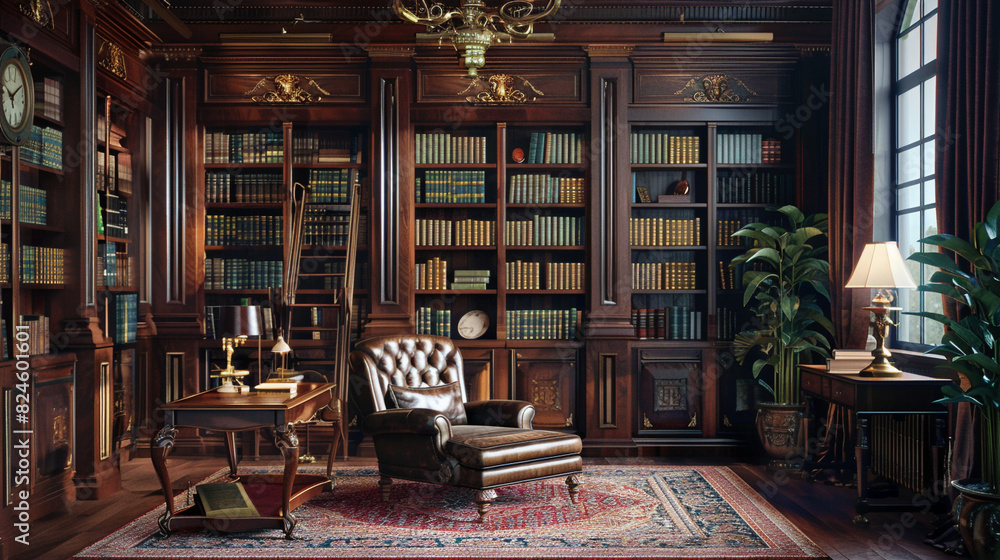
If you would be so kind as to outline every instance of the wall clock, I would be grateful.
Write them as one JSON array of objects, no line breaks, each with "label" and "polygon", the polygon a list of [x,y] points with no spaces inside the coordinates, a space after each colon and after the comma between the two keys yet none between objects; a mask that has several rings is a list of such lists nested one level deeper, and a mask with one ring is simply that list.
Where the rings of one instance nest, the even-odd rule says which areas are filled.
[{"label": "wall clock", "polygon": [[21,145],[27,141],[33,120],[35,95],[29,63],[23,52],[14,46],[7,46],[0,55],[0,135],[6,144]]},{"label": "wall clock", "polygon": [[478,310],[472,310],[462,316],[458,323],[457,330],[460,336],[466,339],[473,339],[481,337],[486,331],[489,326],[489,317],[484,311]]}]

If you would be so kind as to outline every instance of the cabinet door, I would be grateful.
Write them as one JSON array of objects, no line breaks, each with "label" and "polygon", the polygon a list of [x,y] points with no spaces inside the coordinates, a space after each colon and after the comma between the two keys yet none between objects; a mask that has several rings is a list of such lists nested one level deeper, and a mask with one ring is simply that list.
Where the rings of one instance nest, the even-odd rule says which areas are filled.
[{"label": "cabinet door", "polygon": [[495,350],[491,348],[461,348],[467,401],[489,400],[492,396],[493,372],[495,368],[494,360]]},{"label": "cabinet door", "polygon": [[538,428],[575,430],[576,385],[578,357],[576,350],[554,352],[553,350],[533,349],[512,350],[514,399],[529,401],[535,406],[536,412],[532,426]]},{"label": "cabinet door", "polygon": [[665,431],[700,430],[703,391],[702,358],[700,350],[640,349],[638,353],[638,388],[639,433],[651,434]]}]

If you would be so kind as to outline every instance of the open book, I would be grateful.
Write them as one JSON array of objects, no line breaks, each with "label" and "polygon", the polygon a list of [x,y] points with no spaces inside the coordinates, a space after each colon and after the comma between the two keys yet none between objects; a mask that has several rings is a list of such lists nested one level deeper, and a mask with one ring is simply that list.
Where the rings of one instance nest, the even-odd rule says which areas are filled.
[{"label": "open book", "polygon": [[202,507],[207,517],[221,517],[225,518],[248,517],[256,517],[260,515],[240,482],[233,483],[223,483],[201,484],[196,487],[198,501]]}]

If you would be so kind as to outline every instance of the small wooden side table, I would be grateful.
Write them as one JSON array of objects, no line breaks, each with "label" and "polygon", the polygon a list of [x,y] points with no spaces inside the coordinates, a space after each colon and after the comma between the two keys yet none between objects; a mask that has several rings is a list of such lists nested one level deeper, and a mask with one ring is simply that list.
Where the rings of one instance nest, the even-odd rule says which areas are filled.
[{"label": "small wooden side table", "polygon": [[923,453],[929,453],[931,462],[931,480],[938,481],[942,479],[941,469],[947,437],[947,407],[933,403],[944,396],[941,389],[952,381],[904,372],[901,377],[889,378],[864,377],[826,372],[824,365],[801,365],[801,391],[806,403],[805,425],[806,435],[810,433],[808,424],[815,408],[813,400],[820,400],[843,406],[855,416],[857,429],[855,452],[858,498],[855,505],[857,515],[854,523],[867,524],[866,513],[870,511],[906,511],[917,509],[912,503],[872,502],[869,493],[868,471],[871,464],[872,430],[872,415],[889,414],[905,416],[926,415],[931,418],[927,440],[931,442],[931,450],[919,449],[912,442],[880,442],[884,449],[894,448],[895,460],[911,465],[915,465]]},{"label": "small wooden side table", "polygon": [[[221,394],[212,389],[159,406],[165,418],[165,425],[153,439],[151,457],[164,493],[167,509],[158,520],[159,529],[165,535],[176,529],[203,527],[222,532],[231,532],[276,528],[284,530],[286,538],[290,538],[297,522],[291,512],[300,505],[323,491],[323,486],[331,481],[328,477],[313,475],[296,476],[299,452],[295,424],[308,421],[323,407],[331,402],[334,383],[300,383],[296,395],[278,392],[254,392],[243,394]],[[198,508],[193,505],[176,511],[166,464],[166,457],[173,443],[177,427],[193,427],[225,432],[228,444],[230,480],[238,480],[234,432],[268,427],[274,430],[275,444],[281,452],[284,462],[283,475],[263,475],[246,477],[241,481],[259,513],[260,517],[216,518],[199,515]]]}]

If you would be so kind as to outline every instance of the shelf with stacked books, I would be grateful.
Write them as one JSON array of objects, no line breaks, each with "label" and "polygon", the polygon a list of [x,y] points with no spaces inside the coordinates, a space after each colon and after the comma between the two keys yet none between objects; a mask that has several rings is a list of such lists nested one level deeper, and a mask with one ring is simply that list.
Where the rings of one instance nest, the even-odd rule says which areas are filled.
[{"label": "shelf with stacked books", "polygon": [[638,340],[699,341],[708,339],[707,326],[708,285],[706,281],[709,259],[706,230],[710,221],[711,186],[709,180],[708,148],[709,128],[704,125],[633,124],[630,134],[631,199],[629,225],[629,238],[631,253],[631,316]]},{"label": "shelf with stacked books", "polygon": [[[0,349],[3,361],[12,358],[12,337],[16,328],[28,327],[30,356],[57,351],[49,345],[52,328],[60,329],[58,318],[52,323],[51,312],[66,285],[65,254],[63,235],[63,214],[77,209],[62,207],[59,194],[65,190],[66,174],[63,164],[64,105],[63,88],[66,79],[42,64],[35,64],[35,108],[32,125],[26,141],[18,151],[16,161],[12,149],[0,150],[0,220],[3,242],[0,246],[0,285],[4,289],[0,300],[3,313]],[[17,208],[14,208],[14,172],[18,183]],[[11,244],[16,229],[18,250],[12,255]]]},{"label": "shelf with stacked books", "polygon": [[585,306],[586,250],[587,143],[584,130],[578,125],[518,125],[507,128],[505,151],[505,179],[503,187],[504,229],[503,233],[504,321],[507,345],[537,345],[539,341],[572,341],[577,339]]},{"label": "shelf with stacked books", "polygon": [[[416,329],[419,334],[433,334],[458,339],[467,338],[496,339],[496,317],[498,302],[498,280],[496,268],[498,248],[498,135],[496,126],[473,126],[468,128],[447,131],[431,127],[418,127],[414,135],[415,149],[414,190],[415,215],[413,237],[416,253],[413,293],[416,297]],[[458,328],[458,321],[470,311],[479,311],[485,319],[482,328],[471,331]]]}]

